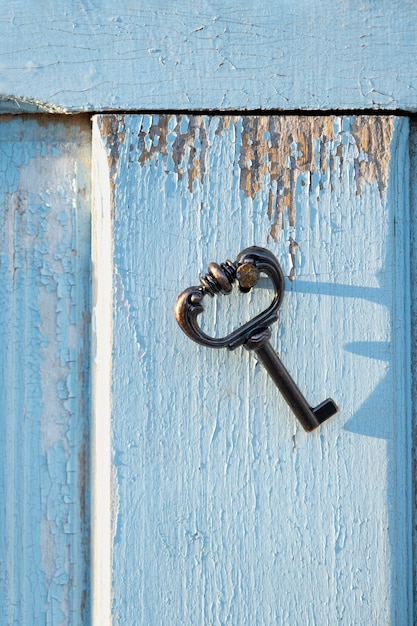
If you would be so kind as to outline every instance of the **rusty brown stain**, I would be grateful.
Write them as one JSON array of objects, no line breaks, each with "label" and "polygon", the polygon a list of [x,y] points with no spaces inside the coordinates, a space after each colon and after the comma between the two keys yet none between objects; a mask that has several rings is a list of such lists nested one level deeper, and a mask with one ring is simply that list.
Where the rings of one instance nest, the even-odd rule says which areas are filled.
[{"label": "rusty brown stain", "polygon": [[177,116],[161,115],[153,119],[150,128],[146,131],[143,126],[139,129],[138,138],[138,150],[139,154],[138,161],[142,165],[160,155],[166,160],[170,152],[174,166],[173,170],[178,176],[178,180],[182,179],[186,170],[188,179],[188,189],[192,194],[194,181],[198,179],[203,183],[206,169],[206,152],[208,145],[206,122],[204,116],[194,116],[186,117],[181,115]]},{"label": "rusty brown stain", "polygon": [[98,117],[98,123],[102,137],[105,139],[107,151],[107,159],[109,170],[110,187],[113,198],[112,206],[114,206],[115,176],[117,169],[121,146],[124,142],[126,133],[124,123],[124,116],[117,114],[109,114]]},{"label": "rusty brown stain", "polygon": [[[287,116],[266,116],[243,118],[242,146],[240,162],[241,174],[240,187],[247,197],[255,198],[262,187],[266,172],[269,173],[270,186],[276,188],[269,200],[268,213],[273,222],[271,226],[271,236],[276,240],[280,223],[286,210],[291,226],[295,221],[295,200],[296,182],[300,173],[313,172],[320,168],[326,174],[326,151],[321,149],[322,145],[334,140],[333,117]],[[318,151],[314,145],[318,137],[320,141],[320,147]]]},{"label": "rusty brown stain", "polygon": [[[270,189],[268,204],[268,214],[272,222],[270,234],[276,240],[286,211],[291,225],[295,224],[295,218],[297,178],[301,174],[319,172],[322,177],[343,164],[343,146],[340,142],[342,133],[336,133],[334,127],[336,117],[330,116],[243,117],[243,130],[239,163],[241,172],[240,187],[247,197],[256,198],[265,180],[265,175],[269,173]],[[388,116],[353,116],[349,131],[358,153],[354,160],[357,194],[361,195],[364,184],[376,181],[381,196],[386,189],[390,155],[389,150],[393,129],[393,120]],[[272,182],[276,184],[275,197],[272,191]]]},{"label": "rusty brown stain", "polygon": [[358,116],[353,119],[352,128],[352,133],[355,138],[357,146],[361,154],[367,155],[367,160],[362,160],[356,159],[355,163],[357,186],[357,192],[360,193],[362,188],[365,183],[371,184],[373,181],[377,181],[379,190],[381,194],[385,191],[387,184],[389,168],[390,152],[390,146],[393,130],[393,121],[391,117],[387,116]]},{"label": "rusty brown stain", "polygon": [[[389,149],[393,131],[393,119],[389,116],[354,116],[350,117],[324,116],[235,116],[169,115],[148,116],[147,122],[140,127],[137,138],[138,161],[143,167],[148,161],[163,159],[166,171],[174,171],[180,180],[186,177],[188,190],[192,194],[196,180],[204,184],[207,165],[207,151],[211,148],[210,137],[218,137],[234,126],[236,132],[232,136],[239,146],[239,186],[245,197],[255,199],[265,185],[269,185],[267,212],[271,222],[270,234],[276,240],[286,214],[290,225],[294,225],[296,214],[296,193],[298,176],[303,175],[308,182],[312,178],[304,175],[319,173],[318,200],[325,180],[330,180],[333,171],[341,178],[347,150],[354,150],[348,154],[353,161],[356,184],[356,193],[360,195],[365,184],[376,182],[381,196],[386,189],[388,176],[390,153]],[[119,145],[125,138],[120,129],[120,116],[104,116],[102,130],[106,136],[109,149],[109,166],[113,168],[119,154]],[[217,120],[216,126],[210,135],[209,126]]]},{"label": "rusty brown stain", "polygon": [[[69,138],[72,142],[73,140],[72,130],[75,125],[79,126],[80,131],[90,133],[91,131],[91,115],[86,113],[79,113],[70,115],[63,113],[24,113],[19,114],[19,118],[27,122],[35,122],[40,127],[47,129],[49,129],[51,124],[59,123],[68,128],[69,134]],[[16,114],[8,114],[0,114],[0,124],[7,123],[16,118]]]}]

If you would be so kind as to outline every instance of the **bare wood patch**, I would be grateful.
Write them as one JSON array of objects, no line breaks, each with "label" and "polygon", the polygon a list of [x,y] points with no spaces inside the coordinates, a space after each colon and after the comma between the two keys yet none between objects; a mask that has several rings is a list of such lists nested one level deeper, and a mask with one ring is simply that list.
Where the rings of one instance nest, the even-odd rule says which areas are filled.
[{"label": "bare wood patch", "polygon": [[[186,178],[188,191],[192,193],[197,182],[204,186],[207,172],[207,156],[220,136],[234,128],[230,137],[238,146],[239,187],[246,198],[256,199],[262,189],[268,188],[268,214],[271,221],[270,235],[276,240],[286,214],[291,227],[296,223],[296,195],[298,179],[302,174],[301,186],[309,185],[308,191],[319,200],[324,184],[330,184],[334,175],[341,179],[344,161],[347,156],[353,159],[357,194],[361,196],[364,185],[371,185],[376,182],[380,195],[384,193],[387,186],[390,154],[389,149],[393,131],[393,119],[389,116],[362,116],[352,117],[318,116],[226,116],[212,117],[197,115],[149,115],[144,117],[137,136],[137,145],[131,147],[142,166],[151,161],[158,163],[162,159],[166,173],[173,172],[181,179]],[[114,173],[121,143],[125,140],[121,115],[103,117],[102,131],[108,142],[110,172]],[[316,188],[312,189],[313,175],[316,175]]]}]

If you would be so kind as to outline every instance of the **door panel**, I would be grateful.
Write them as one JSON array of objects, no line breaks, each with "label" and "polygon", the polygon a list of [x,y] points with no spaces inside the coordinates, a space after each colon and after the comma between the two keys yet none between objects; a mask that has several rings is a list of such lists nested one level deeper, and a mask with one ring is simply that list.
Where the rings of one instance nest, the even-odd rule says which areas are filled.
[{"label": "door panel", "polygon": [[88,118],[4,117],[0,121],[1,304],[0,309],[1,348],[0,459],[0,600],[2,624],[29,626],[40,624],[89,624],[89,414],[90,242],[90,178],[91,132]]},{"label": "door panel", "polygon": [[[104,408],[95,410],[95,463],[113,471],[96,472],[94,524],[99,527],[94,549],[99,562],[95,584],[96,597],[106,598],[113,579],[113,624],[338,624],[411,624],[410,411],[408,192],[408,120],[394,117],[253,117],[162,115],[102,115],[94,119],[96,290],[96,343],[104,348],[103,358],[96,359],[95,396],[104,398]],[[268,247],[278,258],[287,277],[285,297],[271,341],[312,406],[332,395],[341,411],[312,434],[304,433],[266,372],[246,350],[211,350],[190,341],[177,327],[173,313],[176,295],[195,283],[210,261],[222,262],[252,244]],[[205,316],[217,331],[250,316],[271,296],[267,286],[246,297],[217,298]],[[100,601],[103,619],[109,618],[110,606]]]}]

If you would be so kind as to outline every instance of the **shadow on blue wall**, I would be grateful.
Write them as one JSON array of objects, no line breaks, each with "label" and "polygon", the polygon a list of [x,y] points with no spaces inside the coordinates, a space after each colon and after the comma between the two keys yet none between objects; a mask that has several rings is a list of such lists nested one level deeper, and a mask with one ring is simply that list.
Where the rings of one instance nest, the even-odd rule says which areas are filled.
[{"label": "shadow on blue wall", "polygon": [[[385,395],[387,386],[392,376],[391,366],[389,365],[386,374],[381,380],[378,385],[360,406],[346,423],[344,427],[346,431],[373,437],[387,439],[391,438],[393,420],[380,419],[381,411],[386,411],[386,407],[380,405]],[[324,283],[298,280],[287,284],[289,291],[295,293],[304,293],[367,300],[389,308],[392,304],[392,293],[385,289],[376,287],[365,287],[332,283]],[[386,362],[391,365],[393,358],[392,346],[389,342],[369,341],[358,341],[344,343],[344,349],[348,352],[364,357]]]}]

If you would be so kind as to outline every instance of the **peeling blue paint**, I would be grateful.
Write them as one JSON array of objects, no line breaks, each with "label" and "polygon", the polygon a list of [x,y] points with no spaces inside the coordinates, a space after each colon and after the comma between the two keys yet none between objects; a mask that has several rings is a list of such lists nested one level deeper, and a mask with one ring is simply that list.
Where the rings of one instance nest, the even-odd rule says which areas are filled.
[{"label": "peeling blue paint", "polygon": [[88,472],[89,440],[89,317],[90,303],[89,283],[90,261],[89,187],[90,133],[87,119],[69,123],[57,119],[43,120],[16,118],[2,120],[0,124],[0,177],[1,245],[0,278],[2,285],[0,316],[2,366],[0,379],[3,399],[0,409],[0,496],[3,506],[0,510],[0,602],[5,624],[89,624]]}]

